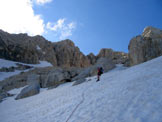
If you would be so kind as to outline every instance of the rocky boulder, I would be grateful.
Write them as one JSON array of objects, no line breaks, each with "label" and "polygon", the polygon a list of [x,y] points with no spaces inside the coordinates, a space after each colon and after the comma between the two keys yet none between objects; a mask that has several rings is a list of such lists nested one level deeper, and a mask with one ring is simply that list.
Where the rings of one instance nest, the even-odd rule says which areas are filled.
[{"label": "rocky boulder", "polygon": [[31,73],[33,74],[28,75],[27,80],[28,85],[33,85],[34,84],[39,85],[40,81],[40,76],[36,74]]},{"label": "rocky boulder", "polygon": [[21,91],[17,96],[15,99],[17,100],[20,99],[31,96],[38,94],[40,90],[39,77],[39,76],[35,74],[30,74],[32,75],[29,75],[27,79],[28,85],[28,86],[21,90]]},{"label": "rocky boulder", "polygon": [[20,93],[20,95],[19,93],[15,99],[16,100],[24,98],[38,94],[40,90],[40,87],[38,85],[34,84],[32,85],[30,85],[26,87],[23,89],[22,90]]},{"label": "rocky boulder", "polygon": [[56,87],[61,84],[66,82],[70,82],[73,80],[71,79],[75,77],[80,73],[81,69],[75,68],[64,69],[62,68],[53,68],[47,73],[41,74],[40,77],[40,81],[41,87],[46,88],[52,87]]},{"label": "rocky boulder", "polygon": [[[72,78],[76,77],[82,70],[83,69],[77,68],[62,68],[50,67],[46,67],[44,68],[36,68],[32,70],[27,72],[23,72],[17,75],[9,77],[4,80],[0,82],[0,94],[3,91],[8,91],[12,89],[17,88],[24,87],[25,85],[29,85],[29,81],[31,81],[31,83],[35,81],[38,81],[40,85],[40,87],[46,88],[51,87],[56,87],[61,84],[66,82],[70,82]],[[30,75],[32,74],[36,74],[34,76]]]},{"label": "rocky boulder", "polygon": [[55,69],[51,70],[48,74],[42,75],[41,76],[41,86],[44,87],[53,87],[54,86],[55,87],[62,83],[66,82],[70,82],[71,80],[70,75],[71,74],[67,72],[60,68]]},{"label": "rocky boulder", "polygon": [[15,88],[25,87],[23,86],[27,85],[27,78],[29,74],[30,71],[28,72],[23,73],[23,72],[17,75],[12,76],[1,81],[0,82],[0,86],[3,91],[8,91]]},{"label": "rocky boulder", "polygon": [[21,94],[17,94],[19,95],[14,99],[16,100],[24,98],[38,94],[40,90],[39,87],[40,86],[35,85],[31,85],[26,87],[19,93]]},{"label": "rocky boulder", "polygon": [[132,39],[131,40],[129,44],[129,54],[130,64],[131,66],[147,61],[162,55],[162,30],[152,27],[146,27],[143,32],[142,35],[137,36]]}]

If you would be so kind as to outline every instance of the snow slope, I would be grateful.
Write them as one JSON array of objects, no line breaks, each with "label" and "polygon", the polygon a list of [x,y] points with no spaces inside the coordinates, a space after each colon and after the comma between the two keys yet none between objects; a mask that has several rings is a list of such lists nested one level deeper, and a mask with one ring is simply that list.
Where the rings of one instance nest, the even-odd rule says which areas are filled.
[{"label": "snow slope", "polygon": [[[126,69],[121,70],[117,69],[107,73],[103,74],[100,82],[96,82],[96,77],[90,77],[91,81],[88,81],[82,84],[76,86],[72,86],[72,83],[68,83],[61,86],[57,88],[50,90],[42,90],[40,94],[34,96],[19,100],[13,100],[16,96],[8,98],[0,104],[0,121],[5,122],[162,122],[162,61],[162,57],[160,57],[145,63]],[[16,92],[16,90],[12,90],[14,91],[9,92]]]},{"label": "snow slope", "polygon": [[39,60],[40,64],[29,64],[18,62],[8,60],[2,59],[0,59],[0,68],[5,67],[7,67],[8,68],[13,66],[16,67],[16,63],[17,63],[30,66],[37,67],[45,67],[52,66],[52,64],[46,61],[40,61]]},{"label": "snow slope", "polygon": [[0,81],[4,80],[6,78],[10,77],[14,75],[16,75],[23,71],[24,72],[31,70],[34,68],[39,67],[46,67],[51,66],[53,65],[46,61],[40,61],[40,64],[27,64],[13,61],[2,59],[0,59],[0,68],[4,67],[8,68],[14,66],[12,67],[16,67],[16,63],[23,64],[24,65],[33,66],[33,68],[25,70],[16,70],[13,72],[0,72]]}]

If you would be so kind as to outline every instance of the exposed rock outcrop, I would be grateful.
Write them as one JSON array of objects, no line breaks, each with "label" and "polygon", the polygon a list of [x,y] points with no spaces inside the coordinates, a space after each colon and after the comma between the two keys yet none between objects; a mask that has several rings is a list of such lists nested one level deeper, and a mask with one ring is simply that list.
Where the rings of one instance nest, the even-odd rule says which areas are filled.
[{"label": "exposed rock outcrop", "polygon": [[19,93],[15,99],[17,100],[20,99],[31,96],[38,94],[40,91],[40,89],[39,76],[35,74],[32,74],[28,76],[27,83],[28,81],[28,86],[22,89],[20,93]]},{"label": "exposed rock outcrop", "polygon": [[97,59],[97,57],[92,53],[88,54],[87,56],[90,62],[90,64],[94,65],[96,63]]},{"label": "exposed rock outcrop", "polygon": [[[50,67],[46,67],[44,68],[37,68],[33,70],[27,72],[23,72],[17,75],[9,77],[4,80],[0,82],[0,94],[3,91],[8,91],[12,89],[17,88],[24,87],[24,86],[29,84],[29,81],[34,82],[35,82],[34,78],[32,81],[31,73],[36,75],[40,77],[37,80],[42,88],[55,87],[56,87],[61,84],[66,82],[70,82],[72,78],[76,77],[82,70],[83,69],[77,68],[60,68]],[[30,79],[31,77],[31,80],[28,79]]]},{"label": "exposed rock outcrop", "polygon": [[2,91],[8,91],[15,88],[25,87],[23,86],[27,85],[27,78],[29,74],[30,73],[27,72],[23,73],[18,74],[20,75],[15,75],[5,79],[6,80],[1,81],[0,84]]},{"label": "exposed rock outcrop", "polygon": [[129,44],[129,54],[130,64],[131,66],[134,65],[147,61],[162,55],[162,30],[154,28],[155,27],[146,27],[143,32],[142,35],[137,36],[132,39],[131,40]]},{"label": "exposed rock outcrop", "polygon": [[80,51],[78,47],[76,47],[72,41],[67,39],[68,40],[64,40],[59,42],[53,43],[54,50],[56,53],[57,62],[58,66],[67,67],[86,67],[90,66],[90,62],[88,58],[81,52]]},{"label": "exposed rock outcrop", "polygon": [[128,61],[128,54],[123,52],[113,51],[112,49],[104,48],[103,49],[102,48],[97,56],[97,58],[101,58],[102,57],[107,58],[111,60],[116,64],[126,64]]},{"label": "exposed rock outcrop", "polygon": [[90,65],[94,65],[99,58],[104,57],[111,59],[114,63],[125,63],[128,57],[126,53],[118,52],[116,52],[111,49],[101,49],[100,53],[96,56],[92,53],[86,56],[78,49],[72,41],[68,39],[58,42],[53,43],[47,40],[41,36],[37,36],[31,37],[26,34],[10,34],[1,30],[0,31],[0,58],[26,63],[37,64],[40,60],[44,60],[49,62],[55,66],[62,67],[80,67],[84,68],[90,66]]},{"label": "exposed rock outcrop", "polygon": [[53,51],[53,47],[51,42],[47,41],[46,39],[41,36],[37,36],[31,37],[26,34],[10,34],[1,30],[0,31],[0,58],[2,58],[15,61],[26,63],[36,64],[39,63],[39,60],[44,60],[48,61],[54,65],[57,65],[57,61],[55,56],[55,52]]},{"label": "exposed rock outcrop", "polygon": [[71,40],[69,40],[69,39],[58,42],[53,43],[47,40],[41,36],[37,36],[31,37],[26,34],[10,34],[1,30],[0,31],[0,58],[2,58],[15,61],[26,63],[36,64],[39,63],[40,60],[44,60],[49,62],[55,66],[62,67],[86,67],[90,66],[90,60],[80,51],[78,47],[77,48]]},{"label": "exposed rock outcrop", "polygon": [[71,80],[70,73],[65,70],[61,69],[62,68],[59,68],[55,69],[49,70],[51,71],[47,74],[43,75],[41,75],[41,85],[43,88],[48,87],[56,87],[60,84],[66,82],[70,82]]},{"label": "exposed rock outcrop", "polygon": [[[87,68],[65,68],[53,67],[37,68],[27,72],[23,72],[18,75],[17,75],[7,78],[4,80],[0,82],[1,90],[6,91],[8,91],[15,88],[23,87],[28,84],[29,84],[29,79],[29,78],[32,79],[32,78],[28,76],[31,76],[31,74],[34,74],[39,76],[39,78],[37,78],[38,83],[40,84],[40,87],[45,88],[56,87],[61,84],[66,82],[70,82],[76,80],[82,79],[88,77],[88,76],[92,76],[97,74],[97,68],[101,66],[103,67],[105,72],[106,72],[114,68],[115,66],[115,64],[110,60],[106,58],[100,58],[95,65],[91,66]],[[27,88],[21,93],[25,94],[29,92],[31,91],[29,90],[34,90],[35,86],[31,86]],[[34,82],[36,80],[30,80],[32,82]],[[31,95],[32,93],[28,94]],[[79,80],[78,82],[80,82]]]}]

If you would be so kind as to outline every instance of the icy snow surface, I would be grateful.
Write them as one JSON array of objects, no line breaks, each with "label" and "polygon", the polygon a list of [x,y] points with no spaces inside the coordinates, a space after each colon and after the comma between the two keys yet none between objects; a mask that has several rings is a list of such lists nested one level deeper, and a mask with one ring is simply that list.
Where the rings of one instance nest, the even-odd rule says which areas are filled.
[{"label": "icy snow surface", "polygon": [[[14,66],[12,67],[17,67],[16,63],[17,63],[30,66],[37,67],[46,67],[51,66],[53,65],[46,61],[40,61],[40,64],[28,64],[17,62],[12,61],[3,59],[0,59],[0,68],[4,67],[8,67],[7,68]],[[32,69],[33,69],[32,67],[31,69],[23,70],[15,70],[15,72],[0,72],[0,81],[4,80],[4,79],[14,75],[16,75],[23,71],[24,72],[28,71]]]},{"label": "icy snow surface", "polygon": [[121,70],[117,69],[104,74],[101,77],[101,81],[96,82],[96,77],[90,77],[91,81],[88,81],[82,84],[76,86],[72,86],[72,83],[68,83],[54,89],[48,90],[44,90],[39,94],[34,96],[19,100],[13,100],[17,96],[7,98],[7,99],[0,103],[0,121],[5,122],[162,122],[162,61],[162,57],[160,57],[145,63],[129,68]]}]

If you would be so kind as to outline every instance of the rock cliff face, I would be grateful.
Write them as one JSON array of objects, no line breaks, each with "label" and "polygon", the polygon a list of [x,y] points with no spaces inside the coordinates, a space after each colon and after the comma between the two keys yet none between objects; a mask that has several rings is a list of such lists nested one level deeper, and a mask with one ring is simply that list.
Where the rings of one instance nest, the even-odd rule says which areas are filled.
[{"label": "rock cliff face", "polygon": [[97,56],[97,60],[98,59],[102,57],[107,58],[111,60],[116,64],[126,64],[128,61],[128,54],[123,52],[113,51],[112,49],[104,48],[103,49],[102,48]]},{"label": "rock cliff face", "polygon": [[50,62],[54,65],[57,65],[57,61],[56,58],[54,50],[53,52],[53,47],[51,42],[48,41],[41,36],[37,36],[31,37],[26,34],[10,34],[1,30],[0,31],[0,58],[2,58],[15,61],[26,63],[36,64],[39,63],[39,60],[45,60]]},{"label": "rock cliff face", "polygon": [[56,55],[58,66],[69,67],[86,67],[90,66],[90,62],[88,58],[81,52],[80,51],[78,47],[76,47],[72,41],[67,39],[68,40],[64,40],[59,42],[53,43],[53,46],[55,53],[56,51]]},{"label": "rock cliff face", "polygon": [[154,28],[155,27],[146,27],[143,32],[142,35],[137,36],[132,39],[131,40],[129,44],[129,54],[130,64],[131,66],[134,65],[150,60],[154,58],[162,55],[162,30]]},{"label": "rock cliff face", "polygon": [[26,34],[10,34],[1,30],[0,31],[0,58],[26,63],[37,64],[40,60],[44,60],[49,62],[55,66],[60,67],[76,67],[83,68],[88,67],[95,64],[99,58],[109,58],[107,59],[114,61],[112,62],[116,64],[119,63],[125,64],[126,60],[127,62],[127,57],[128,57],[126,53],[119,52],[115,52],[111,49],[101,49],[100,53],[96,56],[92,53],[86,56],[78,49],[72,41],[68,39],[58,42],[53,43],[47,40],[41,36],[37,36],[31,37]]},{"label": "rock cliff face", "polygon": [[97,57],[92,53],[91,53],[87,55],[87,57],[92,65],[94,65],[96,63],[97,59]]},{"label": "rock cliff face", "polygon": [[41,36],[37,36],[31,37],[26,34],[10,34],[1,30],[0,31],[0,58],[2,58],[15,61],[26,63],[36,64],[39,63],[40,60],[45,60],[51,63],[55,66],[68,67],[85,67],[90,66],[90,62],[88,58],[81,52],[80,51],[78,47],[76,47],[72,41],[67,39],[59,42],[53,43],[48,41],[44,38]]}]

